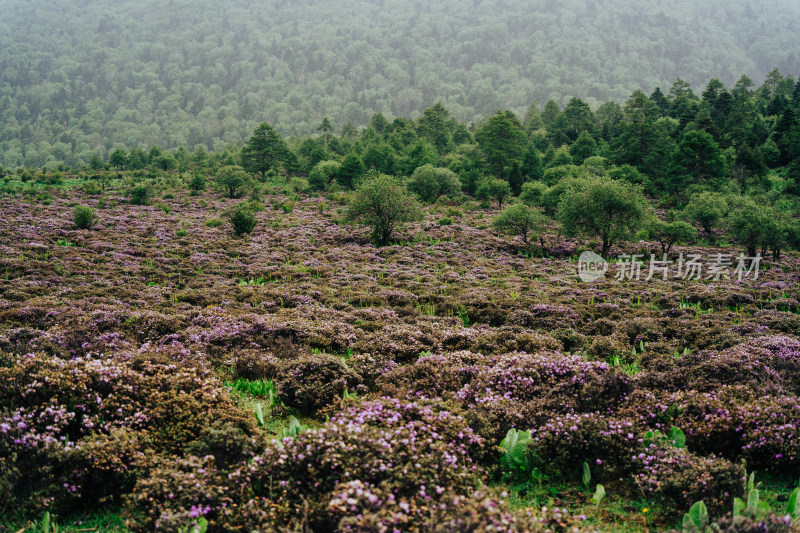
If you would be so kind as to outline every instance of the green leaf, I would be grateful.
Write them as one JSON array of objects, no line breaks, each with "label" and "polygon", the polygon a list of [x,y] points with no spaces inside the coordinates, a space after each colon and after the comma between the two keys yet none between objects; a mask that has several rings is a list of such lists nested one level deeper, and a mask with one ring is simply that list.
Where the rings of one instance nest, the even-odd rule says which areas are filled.
[{"label": "green leaf", "polygon": [[757,506],[757,516],[760,520],[765,517],[771,512],[771,509],[769,503],[765,501],[760,501]]},{"label": "green leaf", "polygon": [[257,422],[260,426],[264,426],[265,424],[262,410],[261,405],[260,403],[257,403],[254,412]]},{"label": "green leaf", "polygon": [[759,502],[759,492],[757,489],[753,489],[748,492],[747,501],[747,510],[754,512],[757,510]]},{"label": "green leaf", "polygon": [[502,462],[509,468],[527,468],[529,459],[528,448],[528,442],[531,440],[528,431],[518,431],[514,428],[510,429],[500,445],[503,452]]},{"label": "green leaf", "polygon": [[755,472],[752,472],[749,477],[748,479],[747,486],[747,490],[749,491],[754,489],[755,487]]},{"label": "green leaf", "polygon": [[584,485],[584,486],[589,487],[588,486],[591,481],[591,474],[590,469],[588,463],[584,461],[582,467],[582,481]]},{"label": "green leaf", "polygon": [[516,429],[512,428],[508,430],[506,437],[502,441],[500,445],[504,452],[505,453],[510,455],[513,451],[519,439],[519,433]]},{"label": "green leaf", "polygon": [[684,529],[692,529],[686,527],[688,517],[690,527],[692,525],[702,531],[708,523],[708,516],[707,509],[703,501],[698,501],[690,507],[689,513],[684,516]]},{"label": "green leaf", "polygon": [[673,426],[670,431],[668,437],[675,447],[681,449],[685,448],[686,442],[686,438],[684,433],[678,426]]},{"label": "green leaf", "polygon": [[796,519],[800,518],[800,506],[798,506],[798,497],[800,494],[800,488],[795,488],[790,497],[787,505],[786,512],[792,519]]},{"label": "green leaf", "polygon": [[592,498],[592,500],[598,507],[604,498],[606,494],[603,484],[597,484],[595,492]]},{"label": "green leaf", "polygon": [[301,432],[301,425],[298,419],[292,415],[290,415],[289,420],[287,436],[294,438]]},{"label": "green leaf", "polygon": [[511,457],[515,465],[516,466],[523,467],[527,464],[528,454],[527,447],[527,443],[529,439],[523,439],[518,441],[511,454]]},{"label": "green leaf", "polygon": [[741,516],[746,507],[745,502],[739,498],[734,498],[733,515],[734,517]]}]

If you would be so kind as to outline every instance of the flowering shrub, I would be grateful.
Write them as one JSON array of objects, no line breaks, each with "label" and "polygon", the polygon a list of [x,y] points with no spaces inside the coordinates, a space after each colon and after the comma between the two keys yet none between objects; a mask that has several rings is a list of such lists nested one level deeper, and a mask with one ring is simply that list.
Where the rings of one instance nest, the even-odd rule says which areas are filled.
[{"label": "flowering shrub", "polygon": [[698,456],[686,450],[663,444],[652,444],[632,459],[635,463],[639,463],[642,471],[635,476],[636,483],[649,500],[653,501],[669,509],[688,509],[695,501],[703,501],[712,516],[716,516],[731,508],[734,497],[740,497],[744,494],[745,473],[742,467],[724,459],[706,456]]},{"label": "flowering shrub", "polygon": [[9,467],[1,485],[13,486],[12,495],[35,501],[63,501],[77,499],[88,501],[116,498],[130,488],[141,470],[145,469],[152,453],[178,453],[187,445],[199,439],[215,424],[229,424],[233,432],[247,434],[254,430],[250,417],[236,408],[227,392],[208,373],[196,368],[182,368],[145,363],[141,371],[134,370],[129,362],[87,357],[68,361],[45,356],[32,355],[15,359],[14,367],[0,367],[0,404],[4,406],[0,414],[0,459]]},{"label": "flowering shrub", "polygon": [[492,423],[491,431],[498,440],[512,427],[536,427],[559,414],[590,411],[616,406],[630,390],[629,378],[606,363],[590,362],[578,356],[565,356],[558,354],[540,354],[512,353],[488,360],[479,367],[475,377],[456,394],[465,404],[483,412]]},{"label": "flowering shrub", "polygon": [[286,361],[276,382],[278,394],[278,398],[288,406],[295,408],[304,413],[312,414],[333,403],[337,398],[341,398],[345,390],[352,392],[357,391],[361,383],[360,376],[346,366],[340,358],[327,354],[306,355],[294,361]]},{"label": "flowering shrub", "polygon": [[645,430],[628,419],[615,419],[597,412],[593,413],[561,415],[530,431],[531,437],[530,450],[537,462],[545,469],[570,479],[576,479],[580,474],[580,466],[585,462],[591,465],[593,479],[600,481],[610,480],[632,475],[638,468],[636,460],[643,447],[642,435]]},{"label": "flowering shrub", "polygon": [[[586,285],[575,276],[575,252],[586,244],[545,237],[552,256],[535,258],[515,254],[485,226],[493,212],[465,206],[449,226],[435,223],[444,215],[440,207],[396,234],[405,244],[376,247],[368,244],[369,232],[337,225],[335,209],[320,209],[320,198],[275,196],[263,216],[271,228],[242,239],[205,222],[229,206],[214,195],[189,198],[154,183],[162,207],[130,207],[112,180],[103,194],[102,222],[89,231],[75,229],[71,209],[84,200],[68,190],[50,191],[51,204],[31,203],[26,196],[0,196],[5,224],[0,224],[0,513],[39,509],[70,510],[124,502],[135,529],[179,531],[206,517],[210,530],[265,531],[310,527],[318,529],[470,531],[568,529],[581,526],[564,510],[512,512],[496,494],[473,490],[499,469],[496,446],[510,428],[531,432],[539,469],[553,484],[576,479],[585,460],[595,480],[610,481],[609,495],[639,495],[634,481],[647,482],[649,498],[662,502],[666,513],[685,511],[692,498],[702,497],[710,507],[727,500],[741,458],[749,468],[781,474],[800,464],[798,394],[800,390],[800,315],[796,314],[798,257],[783,253],[780,266],[766,260],[758,280],[626,281],[607,279]],[[217,377],[274,381],[281,401],[309,426],[323,425],[280,444],[265,444],[273,425],[256,428],[253,413],[241,409]],[[685,431],[687,450],[652,453],[641,440],[646,429],[668,431],[674,425]],[[619,244],[620,252],[639,254],[649,243]],[[708,255],[706,248],[684,247],[679,252]],[[329,201],[343,206],[347,199],[339,193]]]}]

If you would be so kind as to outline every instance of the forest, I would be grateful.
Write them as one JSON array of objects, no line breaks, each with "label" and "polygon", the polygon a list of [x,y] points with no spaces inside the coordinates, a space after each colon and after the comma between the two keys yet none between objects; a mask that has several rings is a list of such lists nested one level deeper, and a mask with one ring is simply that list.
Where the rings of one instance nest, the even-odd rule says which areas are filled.
[{"label": "forest", "polygon": [[690,1],[659,3],[649,0],[598,3],[593,0],[502,2],[453,0],[431,3],[398,0],[346,2],[342,0],[279,2],[171,0],[167,2],[121,0],[113,5],[90,1],[0,0],[0,164],[8,167],[83,166],[98,152],[105,160],[115,148],[159,146],[168,149],[203,147],[211,152],[244,142],[259,123],[267,121],[283,135],[308,136],[326,115],[338,133],[347,123],[363,128],[376,112],[389,118],[417,116],[439,101],[460,121],[470,123],[503,108],[522,116],[530,102],[553,100],[562,107],[575,96],[595,110],[606,101],[623,102],[637,87],[648,94],[681,78],[699,89],[713,77],[730,86],[745,72],[760,84],[773,69],[795,76],[800,52],[795,2],[786,0],[760,2]]}]

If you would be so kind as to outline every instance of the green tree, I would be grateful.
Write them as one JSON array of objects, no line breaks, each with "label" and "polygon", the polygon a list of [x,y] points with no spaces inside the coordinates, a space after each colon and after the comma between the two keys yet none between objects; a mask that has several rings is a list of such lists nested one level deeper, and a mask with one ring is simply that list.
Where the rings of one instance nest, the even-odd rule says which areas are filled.
[{"label": "green tree", "polygon": [[252,233],[257,224],[257,220],[251,205],[249,202],[244,202],[239,204],[231,210],[226,212],[224,216],[230,221],[235,235],[240,236]]},{"label": "green tree", "polygon": [[337,182],[343,187],[348,189],[352,189],[357,180],[363,176],[365,172],[365,167],[363,162],[359,155],[354,152],[350,152],[342,161],[338,172],[336,175]]},{"label": "green tree", "polygon": [[759,248],[769,246],[770,233],[776,229],[771,219],[775,216],[775,212],[767,206],[761,205],[750,197],[743,196],[734,199],[730,214],[726,220],[727,232],[731,237],[746,249],[748,256],[753,257],[759,252]]},{"label": "green tree", "polygon": [[654,176],[662,174],[672,150],[674,143],[668,133],[664,131],[663,123],[659,124],[659,112],[657,107],[642,91],[636,90],[626,103],[623,109],[623,118],[618,128],[619,134],[611,143],[613,161],[617,164],[626,164],[634,166],[646,174]]},{"label": "green tree", "polygon": [[220,168],[217,172],[215,177],[215,181],[218,187],[225,191],[229,198],[236,198],[240,193],[240,189],[247,185],[250,181],[250,177],[241,166],[229,165]]},{"label": "green tree", "polygon": [[242,167],[247,171],[253,173],[260,173],[263,179],[269,170],[276,168],[278,164],[284,160],[288,149],[282,137],[268,123],[264,122],[257,126],[241,151]]},{"label": "green tree", "polygon": [[485,200],[492,199],[498,201],[498,208],[502,208],[503,201],[511,194],[510,185],[506,181],[499,179],[486,179],[481,182],[477,189],[476,194],[477,197]]},{"label": "green tree", "polygon": [[670,222],[666,222],[654,217],[649,222],[647,226],[647,232],[650,237],[660,243],[662,254],[669,253],[674,244],[688,242],[695,238],[697,234],[696,228],[684,221],[679,220]]},{"label": "green tree", "polygon": [[694,130],[685,133],[672,159],[670,190],[673,192],[681,190],[691,183],[710,185],[726,173],[726,166],[719,147],[711,135],[703,131]]},{"label": "green tree", "polygon": [[437,164],[438,156],[436,149],[429,143],[423,140],[419,140],[409,151],[404,164],[406,175],[410,175],[415,169],[426,164],[435,165]]},{"label": "green tree", "polygon": [[172,154],[167,152],[154,157],[151,163],[154,167],[164,171],[174,170],[177,167],[178,163],[176,159]]},{"label": "green tree", "polygon": [[448,128],[448,124],[450,119],[448,111],[443,107],[441,103],[436,103],[435,105],[425,110],[417,122],[417,132],[419,136],[427,140],[435,146],[439,152],[445,151],[450,143],[450,136]]},{"label": "green tree", "polygon": [[548,188],[547,185],[539,181],[529,182],[523,184],[520,196],[520,201],[521,201],[528,205],[540,205],[545,192]]},{"label": "green tree", "polygon": [[723,196],[717,193],[709,192],[700,192],[692,195],[683,211],[685,217],[701,226],[705,232],[708,239],[713,242],[714,238],[713,230],[723,218],[728,210],[728,206],[727,202]]},{"label": "green tree", "polygon": [[111,154],[109,158],[109,164],[113,167],[118,169],[122,169],[126,167],[128,163],[128,158],[125,152],[122,148],[116,148]]},{"label": "green tree", "polygon": [[506,207],[492,219],[492,225],[497,231],[521,237],[523,241],[526,245],[530,246],[530,240],[535,239],[547,229],[549,219],[540,210],[529,207],[523,203],[516,203]]},{"label": "green tree", "polygon": [[94,153],[89,163],[90,167],[94,170],[100,170],[104,168],[104,163],[102,159],[98,153]]},{"label": "green tree", "polygon": [[576,187],[568,188],[563,194],[559,203],[557,216],[568,236],[576,236],[581,235],[600,238],[602,244],[601,255],[605,257],[613,244],[620,240],[629,238],[639,227],[647,212],[648,204],[638,186],[604,177],[593,177],[579,181]]},{"label": "green tree", "polygon": [[586,159],[597,154],[597,141],[586,131],[582,131],[573,144],[569,148],[569,152],[573,160],[575,165],[581,165],[585,159]]},{"label": "green tree", "polygon": [[327,116],[325,116],[321,124],[317,127],[317,131],[323,132],[325,148],[328,144],[328,138],[329,134],[333,131],[333,128]]},{"label": "green tree", "polygon": [[130,150],[127,160],[127,165],[129,169],[135,170],[139,170],[144,168],[147,164],[147,155],[140,147],[135,147]]},{"label": "green tree", "polygon": [[554,145],[558,146],[563,144],[572,143],[578,138],[581,133],[585,132],[593,137],[596,132],[596,119],[588,104],[577,98],[572,98],[566,107],[558,116],[555,121],[549,128],[550,137]]},{"label": "green tree", "polygon": [[341,166],[339,162],[331,160],[318,162],[311,170],[308,177],[309,183],[313,190],[325,190],[340,172]]},{"label": "green tree", "polygon": [[550,128],[554,124],[558,117],[561,111],[557,103],[553,99],[548,99],[546,102],[541,115],[541,118],[546,128]]},{"label": "green tree", "polygon": [[372,118],[370,124],[375,130],[379,134],[383,135],[388,125],[388,122],[385,117],[382,113],[375,113]]},{"label": "green tree", "polygon": [[189,187],[191,190],[193,195],[197,195],[200,191],[205,189],[206,185],[206,181],[204,176],[198,173],[194,173],[189,183]]},{"label": "green tree", "polygon": [[159,146],[153,144],[149,150],[147,156],[147,161],[146,159],[148,165],[153,163],[156,159],[162,155],[162,152]]},{"label": "green tree", "polygon": [[97,222],[97,216],[95,210],[87,206],[79,205],[74,208],[73,213],[73,219],[74,223],[77,228],[90,230]]},{"label": "green tree", "polygon": [[425,165],[416,169],[410,178],[408,186],[410,190],[419,196],[425,202],[430,203],[434,203],[443,195],[449,196],[461,192],[461,183],[457,175],[449,169],[443,168],[437,168],[431,165]]},{"label": "green tree", "polygon": [[523,119],[523,127],[526,133],[529,134],[533,131],[544,127],[544,123],[542,119],[542,113],[536,100],[533,100],[529,105]]},{"label": "green tree", "polygon": [[129,203],[132,205],[147,205],[149,199],[151,195],[151,191],[150,188],[144,185],[140,185],[132,188],[129,192]]},{"label": "green tree", "polygon": [[532,143],[529,143],[526,147],[522,154],[521,169],[525,181],[541,180],[544,174],[544,170],[541,159],[536,149]]},{"label": "green tree", "polygon": [[512,162],[520,160],[525,144],[526,136],[518,120],[509,112],[499,112],[489,118],[487,122],[480,127],[476,134],[476,139],[486,158],[488,171],[495,176],[500,176],[506,167],[510,166]]},{"label": "green tree", "polygon": [[365,179],[356,190],[355,195],[347,210],[345,219],[350,222],[373,226],[372,239],[377,246],[389,244],[393,231],[405,223],[421,219],[422,214],[418,204],[414,198],[396,178],[382,174],[377,174]]}]

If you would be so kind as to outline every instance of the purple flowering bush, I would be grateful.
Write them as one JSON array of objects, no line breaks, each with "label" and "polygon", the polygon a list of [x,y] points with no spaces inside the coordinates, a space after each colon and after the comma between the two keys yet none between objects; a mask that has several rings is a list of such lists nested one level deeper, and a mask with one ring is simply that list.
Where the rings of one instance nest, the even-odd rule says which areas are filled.
[{"label": "purple flowering bush", "polygon": [[712,516],[719,516],[732,507],[734,497],[742,497],[745,481],[745,473],[742,467],[725,459],[708,456],[698,456],[684,449],[680,449],[667,444],[652,444],[631,459],[642,470],[633,477],[637,485],[649,500],[669,508],[688,509],[695,501],[703,501]]},{"label": "purple flowering bush", "polygon": [[30,355],[13,359],[13,366],[0,367],[0,458],[7,467],[3,470],[1,486],[6,487],[11,502],[44,504],[50,502],[80,505],[80,501],[115,499],[127,492],[155,455],[180,453],[184,447],[202,438],[209,428],[228,423],[235,433],[252,434],[254,428],[250,418],[236,408],[230,396],[208,372],[197,368],[145,364],[141,371],[135,371],[129,361],[90,357],[65,360],[49,356]]},{"label": "purple flowering bush", "polygon": [[288,406],[294,408],[303,413],[313,414],[341,398],[345,390],[357,393],[362,385],[360,376],[346,365],[340,358],[326,354],[311,354],[284,363],[276,382],[278,398]]},{"label": "purple flowering bush", "polygon": [[[179,531],[207,518],[210,531],[267,531],[306,527],[316,531],[529,531],[586,528],[571,515],[586,512],[587,502],[570,492],[587,462],[594,482],[608,482],[608,498],[646,499],[660,508],[654,527],[666,529],[698,498],[719,515],[740,491],[740,460],[760,474],[795,476],[800,459],[800,320],[797,289],[800,258],[791,253],[764,262],[758,280],[613,280],[618,264],[611,263],[607,277],[587,285],[576,277],[576,257],[586,245],[548,232],[542,258],[521,256],[486,224],[496,208],[460,207],[452,225],[436,224],[451,206],[438,205],[422,220],[397,233],[403,244],[373,247],[367,230],[339,225],[336,209],[346,201],[346,193],[335,193],[321,209],[321,198],[278,194],[256,216],[262,229],[245,240],[207,222],[231,206],[211,192],[192,197],[171,186],[162,206],[130,206],[112,181],[106,193],[88,198],[69,190],[53,190],[46,206],[28,195],[0,196],[5,223],[0,225],[0,515],[47,508],[70,511],[122,505],[133,529]],[[520,511],[485,485],[502,481],[499,444],[511,428],[531,434],[529,453],[546,482],[567,486],[563,499],[543,513],[537,505]],[[222,384],[237,379],[273,381],[278,404],[257,427],[252,404],[265,398],[241,398]],[[642,438],[646,430],[669,431],[675,425],[686,434],[686,450],[649,448]],[[76,202],[97,209],[100,220],[91,232],[75,230],[71,213]],[[290,413],[314,428],[279,442],[271,442]],[[615,251],[638,254],[655,247],[646,242],[616,244]],[[681,246],[676,253],[709,255],[720,250]],[[746,531],[763,526],[734,520],[724,527]],[[291,211],[274,207],[291,201]]]}]

